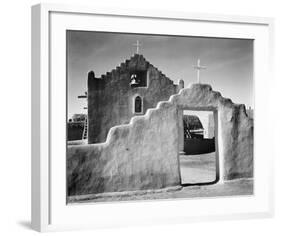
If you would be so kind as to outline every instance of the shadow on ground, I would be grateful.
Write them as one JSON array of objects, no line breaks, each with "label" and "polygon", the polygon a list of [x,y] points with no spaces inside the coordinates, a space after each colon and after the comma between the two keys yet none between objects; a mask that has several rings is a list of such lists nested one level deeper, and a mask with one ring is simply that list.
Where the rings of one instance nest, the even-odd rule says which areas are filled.
[{"label": "shadow on ground", "polygon": [[32,229],[31,226],[31,222],[27,221],[20,221],[16,223],[19,223],[17,224],[26,229]]}]

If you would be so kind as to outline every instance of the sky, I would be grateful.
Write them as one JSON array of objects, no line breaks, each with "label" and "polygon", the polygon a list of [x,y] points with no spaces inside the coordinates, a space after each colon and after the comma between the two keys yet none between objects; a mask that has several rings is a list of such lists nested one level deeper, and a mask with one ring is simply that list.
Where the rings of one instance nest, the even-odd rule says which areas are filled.
[{"label": "sky", "polygon": [[191,83],[197,83],[197,73],[193,66],[197,63],[197,59],[201,59],[201,65],[206,66],[206,70],[201,70],[200,75],[201,83],[210,84],[215,91],[219,91],[224,97],[229,98],[234,102],[244,104],[248,107],[254,107],[253,100],[253,40],[237,39],[215,38],[151,35],[125,34],[101,32],[79,31],[68,31],[67,38],[67,57],[68,103],[68,117],[70,118],[73,114],[86,112],[83,108],[86,104],[85,99],[78,99],[77,96],[83,94],[87,89],[87,75],[89,71],[93,70],[97,78],[110,71],[132,56],[136,51],[135,43],[138,39],[141,45],[139,53],[148,61],[176,83],[183,78],[186,87]]}]

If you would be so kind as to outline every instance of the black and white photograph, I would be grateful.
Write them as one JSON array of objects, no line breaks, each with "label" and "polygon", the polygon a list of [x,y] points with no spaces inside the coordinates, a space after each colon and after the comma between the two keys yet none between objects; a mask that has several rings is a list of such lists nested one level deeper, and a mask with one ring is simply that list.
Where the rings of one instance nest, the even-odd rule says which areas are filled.
[{"label": "black and white photograph", "polygon": [[199,37],[175,35],[160,35],[66,30],[66,70],[67,94],[66,141],[67,193],[66,200],[68,204],[169,199],[208,198],[212,197],[254,195],[254,118],[253,39]]}]

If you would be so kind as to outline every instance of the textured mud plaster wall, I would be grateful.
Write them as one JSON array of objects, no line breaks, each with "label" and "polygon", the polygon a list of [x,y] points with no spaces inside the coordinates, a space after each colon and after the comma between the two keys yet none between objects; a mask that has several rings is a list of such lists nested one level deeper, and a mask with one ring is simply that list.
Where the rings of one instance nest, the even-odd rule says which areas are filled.
[{"label": "textured mud plaster wall", "polygon": [[[115,69],[101,76],[101,78],[96,78],[93,72],[89,72],[88,81],[88,128],[89,130],[88,143],[98,143],[105,142],[109,129],[114,126],[129,123],[131,118],[135,115],[133,111],[134,104],[134,98],[139,95],[143,100],[143,114],[150,108],[155,108],[159,101],[165,101],[169,99],[171,95],[178,93],[179,90],[178,85],[176,85],[160,71],[146,60],[142,55],[136,54]],[[130,83],[131,79],[130,74],[137,72],[142,72],[147,78],[147,87],[131,87]]]},{"label": "textured mud plaster wall", "polygon": [[106,143],[81,146],[74,146],[68,147],[67,173],[68,175],[68,195],[74,195],[131,190],[151,189],[155,189],[178,185],[180,182],[178,159],[178,148],[177,109],[172,103],[162,103],[157,109],[149,110],[145,116],[139,116],[132,118],[130,124],[111,128]]},{"label": "textured mud plaster wall", "polygon": [[180,184],[180,177],[178,157],[179,143],[179,112],[183,109],[204,109],[208,108],[213,109],[217,109],[218,115],[220,141],[219,145],[220,149],[219,152],[223,161],[222,172],[219,177],[225,180],[241,177],[251,177],[253,173],[253,121],[247,117],[244,105],[234,105],[230,99],[225,99],[217,92],[213,92],[209,85],[203,85],[195,84],[189,88],[181,90],[179,94],[171,96],[168,102],[160,102],[155,109],[148,109],[144,116],[133,117],[130,123],[126,125],[116,126],[110,129],[107,139],[105,143],[76,146],[69,146],[67,156],[67,172],[68,194],[69,196],[95,193],[162,188],[170,186],[175,186]]},{"label": "textured mud plaster wall", "polygon": [[218,149],[220,162],[221,166],[219,168],[221,172],[220,175],[220,179],[227,180],[243,177],[253,177],[253,120],[247,116],[245,106],[241,104],[235,104],[229,99],[223,98],[219,92],[212,91],[211,85],[193,84],[190,89],[185,89],[181,91],[180,95],[174,96],[172,100],[178,109],[208,109],[217,110],[218,120]]}]

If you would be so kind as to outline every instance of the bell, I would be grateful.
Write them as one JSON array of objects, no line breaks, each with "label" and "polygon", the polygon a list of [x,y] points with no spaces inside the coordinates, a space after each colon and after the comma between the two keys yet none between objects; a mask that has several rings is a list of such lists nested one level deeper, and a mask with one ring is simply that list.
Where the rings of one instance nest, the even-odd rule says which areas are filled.
[{"label": "bell", "polygon": [[138,83],[136,79],[137,78],[136,74],[133,74],[131,77],[130,85],[132,86],[133,85],[138,85]]},{"label": "bell", "polygon": [[130,83],[130,85],[138,85],[138,83],[135,78],[133,78]]}]

